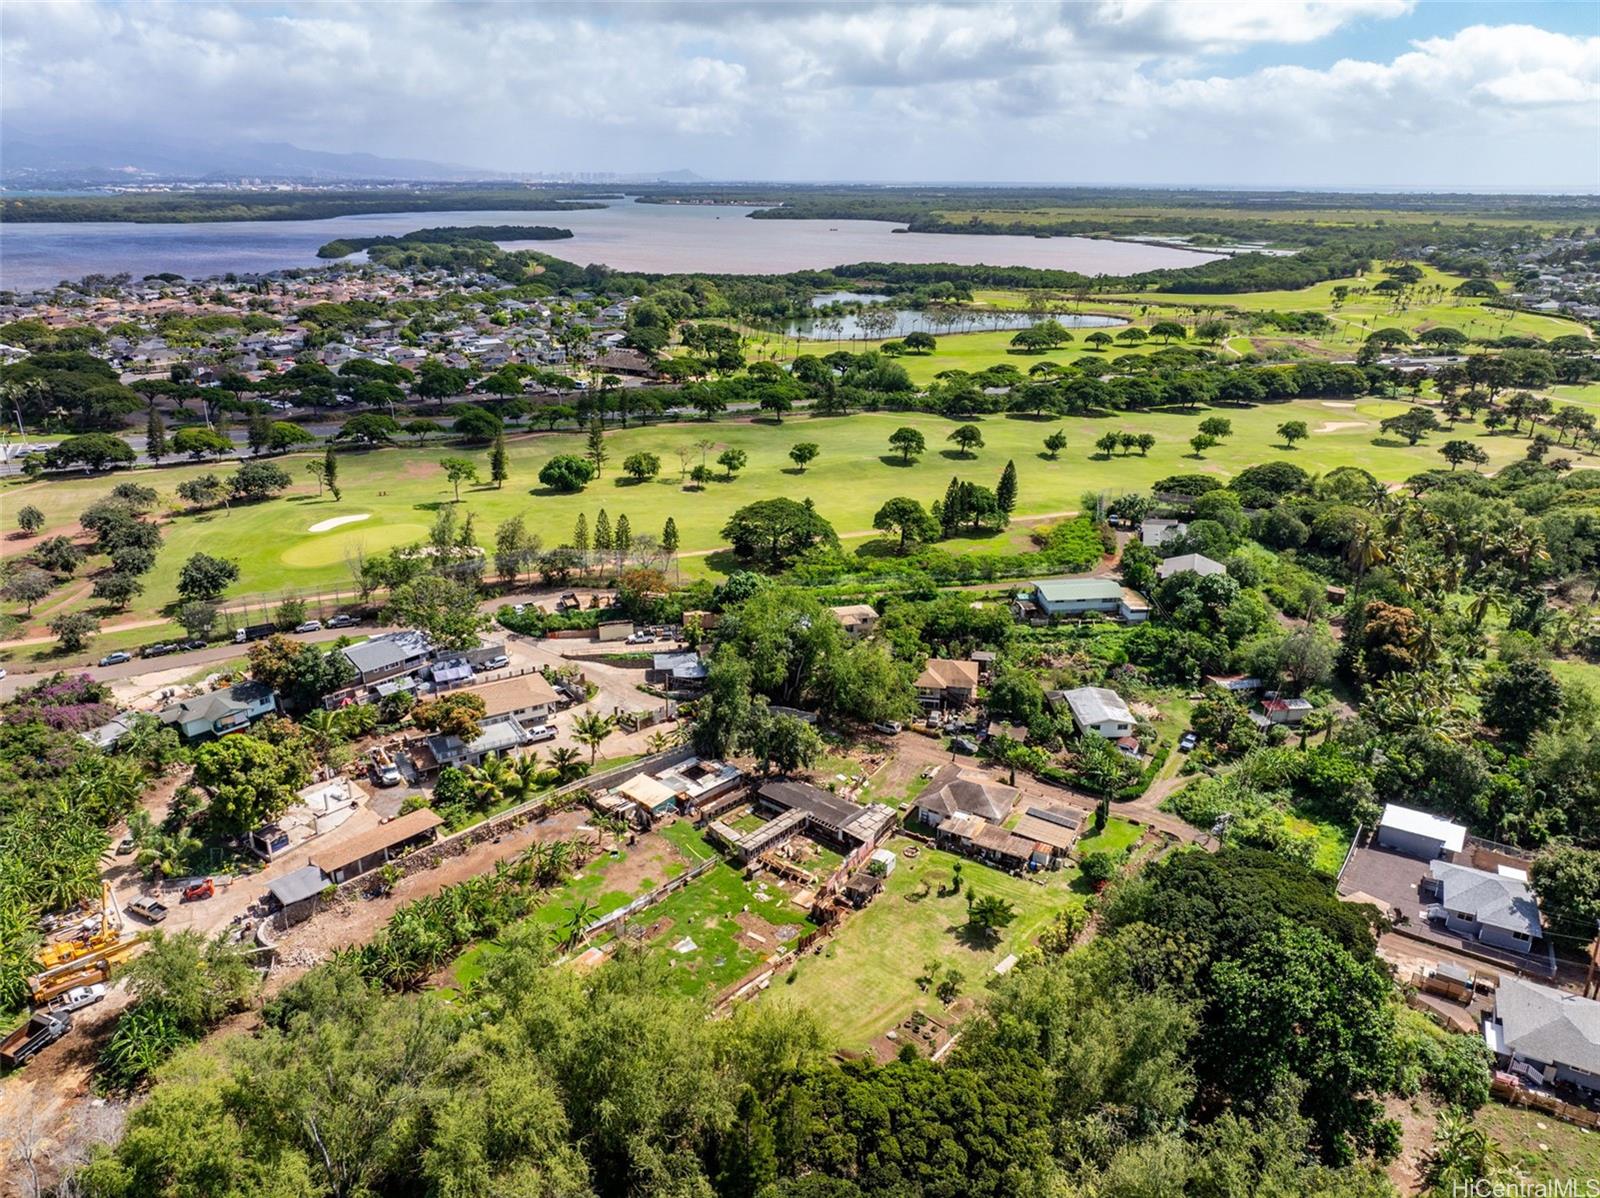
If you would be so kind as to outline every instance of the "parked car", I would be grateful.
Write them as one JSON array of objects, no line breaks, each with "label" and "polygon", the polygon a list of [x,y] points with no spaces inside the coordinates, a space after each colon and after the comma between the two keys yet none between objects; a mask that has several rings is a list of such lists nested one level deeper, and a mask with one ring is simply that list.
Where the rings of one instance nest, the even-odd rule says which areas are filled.
[{"label": "parked car", "polygon": [[538,742],[553,739],[557,736],[557,730],[554,725],[545,724],[532,727],[527,730],[530,742]]},{"label": "parked car", "polygon": [[132,660],[131,654],[123,651],[116,651],[105,656],[100,659],[99,664],[102,667],[112,666],[125,663]]},{"label": "parked car", "polygon": [[187,651],[197,650],[206,648],[208,643],[204,638],[196,638],[183,643],[182,648]]},{"label": "parked car", "polygon": [[976,755],[979,750],[978,744],[969,738],[962,736],[952,738],[951,747],[953,751],[968,755]]},{"label": "parked car", "polygon": [[1196,733],[1192,731],[1188,731],[1183,734],[1178,743],[1178,748],[1183,752],[1190,752],[1195,748],[1198,742],[1198,738]]},{"label": "parked car", "polygon": [[309,620],[300,624],[295,627],[294,632],[299,633],[311,633],[323,630],[323,623],[319,620]]},{"label": "parked car", "polygon": [[120,856],[125,856],[131,854],[137,845],[133,836],[127,836],[120,841],[115,850],[115,855]]},{"label": "parked car", "polygon": [[480,671],[491,671],[505,668],[510,665],[510,660],[507,655],[501,654],[488,659],[481,664],[479,668]]},{"label": "parked car", "polygon": [[635,645],[653,642],[656,638],[651,632],[641,631],[629,635],[625,641],[626,644]]},{"label": "parked car", "polygon": [[102,982],[73,988],[50,1002],[49,1009],[56,1014],[69,1013],[97,1003],[105,997],[106,987]]},{"label": "parked car", "polygon": [[2,680],[7,676],[7,672],[5,668],[0,667],[0,680]]},{"label": "parked car", "polygon": [[359,623],[358,618],[352,615],[344,613],[340,613],[330,618],[326,623],[326,627],[330,628],[341,628],[353,626]]},{"label": "parked car", "polygon": [[169,910],[163,903],[152,899],[138,899],[128,904],[127,911],[143,920],[152,924],[159,924],[167,918]]},{"label": "parked car", "polygon": [[875,730],[886,735],[894,735],[900,733],[903,729],[903,724],[898,721],[883,721],[874,723],[871,727]]}]

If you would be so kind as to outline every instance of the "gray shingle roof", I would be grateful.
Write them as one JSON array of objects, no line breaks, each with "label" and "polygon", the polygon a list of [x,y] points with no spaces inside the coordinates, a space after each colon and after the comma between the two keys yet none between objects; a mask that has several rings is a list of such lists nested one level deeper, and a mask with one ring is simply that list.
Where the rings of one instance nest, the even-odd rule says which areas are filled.
[{"label": "gray shingle roof", "polygon": [[425,636],[421,632],[407,631],[379,636],[344,648],[342,652],[359,674],[366,674],[396,666],[409,659],[427,655],[431,648]]},{"label": "gray shingle roof", "polygon": [[1495,1013],[1502,1026],[1502,1035],[1506,1047],[1519,1055],[1547,1064],[1557,1063],[1600,1074],[1600,1002],[1508,976],[1503,978],[1497,991]]},{"label": "gray shingle roof", "polygon": [[1536,901],[1525,883],[1515,878],[1435,860],[1430,863],[1430,874],[1440,885],[1442,905],[1449,910],[1470,914],[1478,923],[1535,937],[1542,936],[1542,924]]},{"label": "gray shingle roof", "polygon": [[157,716],[164,724],[186,724],[198,720],[214,722],[236,712],[248,709],[271,698],[273,694],[272,688],[263,683],[251,681],[242,683],[179,702],[161,710]]}]

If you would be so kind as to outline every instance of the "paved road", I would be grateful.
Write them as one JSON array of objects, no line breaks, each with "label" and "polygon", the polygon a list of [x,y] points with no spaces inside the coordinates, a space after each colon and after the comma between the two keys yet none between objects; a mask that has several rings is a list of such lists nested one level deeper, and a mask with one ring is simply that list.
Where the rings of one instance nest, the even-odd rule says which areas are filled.
[{"label": "paved road", "polygon": [[[226,642],[211,645],[204,649],[178,653],[154,659],[138,659],[112,666],[69,662],[10,667],[6,677],[0,680],[0,700],[8,699],[18,691],[51,674],[62,671],[87,674],[97,681],[108,682],[216,663],[240,657],[246,652],[248,646]],[[573,588],[540,588],[481,600],[479,609],[491,614],[505,604],[518,602],[538,604],[548,610],[560,596]],[[307,634],[287,634],[294,640],[315,643],[329,642],[344,637],[363,638],[399,629],[374,620],[341,629],[329,629]],[[606,596],[611,592],[580,587],[576,592],[586,604],[591,593]],[[504,629],[490,634],[505,637]]]}]

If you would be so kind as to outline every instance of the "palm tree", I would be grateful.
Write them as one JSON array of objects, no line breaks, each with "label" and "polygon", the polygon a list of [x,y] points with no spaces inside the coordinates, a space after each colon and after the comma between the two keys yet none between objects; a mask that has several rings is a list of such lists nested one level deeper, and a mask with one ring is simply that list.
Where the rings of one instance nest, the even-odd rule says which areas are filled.
[{"label": "palm tree", "polygon": [[549,758],[550,766],[557,771],[558,781],[564,783],[571,781],[588,772],[588,768],[582,764],[577,750],[569,747],[559,747],[550,751]]},{"label": "palm tree", "polygon": [[584,932],[587,928],[595,908],[594,904],[587,899],[583,899],[568,909],[568,919],[566,925],[566,935],[562,946],[568,951],[575,949],[581,941]]},{"label": "palm tree", "polygon": [[574,738],[580,743],[590,748],[591,754],[590,768],[592,769],[597,759],[598,749],[605,739],[615,730],[616,724],[615,718],[590,710],[574,719],[573,730]]},{"label": "palm tree", "polygon": [[503,754],[493,752],[478,766],[467,766],[463,772],[466,776],[468,789],[474,805],[480,809],[485,809],[495,806],[506,795],[508,784],[514,787],[517,783],[516,770]]}]

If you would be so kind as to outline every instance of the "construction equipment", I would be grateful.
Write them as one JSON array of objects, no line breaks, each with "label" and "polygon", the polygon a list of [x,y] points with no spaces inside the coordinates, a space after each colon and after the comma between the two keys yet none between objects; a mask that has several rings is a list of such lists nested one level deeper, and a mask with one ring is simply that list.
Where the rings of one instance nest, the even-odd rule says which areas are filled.
[{"label": "construction equipment", "polygon": [[35,1006],[45,1005],[58,996],[80,986],[102,983],[109,979],[112,962],[103,958],[85,966],[75,963],[51,973],[37,975],[29,979],[30,999]]},{"label": "construction equipment", "polygon": [[108,977],[112,967],[129,957],[140,942],[139,937],[129,937],[92,951],[87,955],[65,965],[42,971],[29,979],[30,996],[35,1005],[74,986],[104,980]]},{"label": "construction equipment", "polygon": [[0,1041],[0,1066],[14,1068],[24,1063],[43,1048],[64,1036],[70,1030],[72,1022],[70,1014],[60,1016],[42,1011],[34,1012],[25,1024]]},{"label": "construction equipment", "polygon": [[182,902],[188,902],[205,900],[212,898],[215,893],[214,879],[208,877],[200,881],[193,883],[186,887],[182,893]]},{"label": "construction equipment", "polygon": [[120,937],[121,917],[113,900],[109,883],[103,882],[97,929],[89,922],[68,938],[47,945],[40,953],[38,959],[46,971],[71,962],[116,943]]}]

